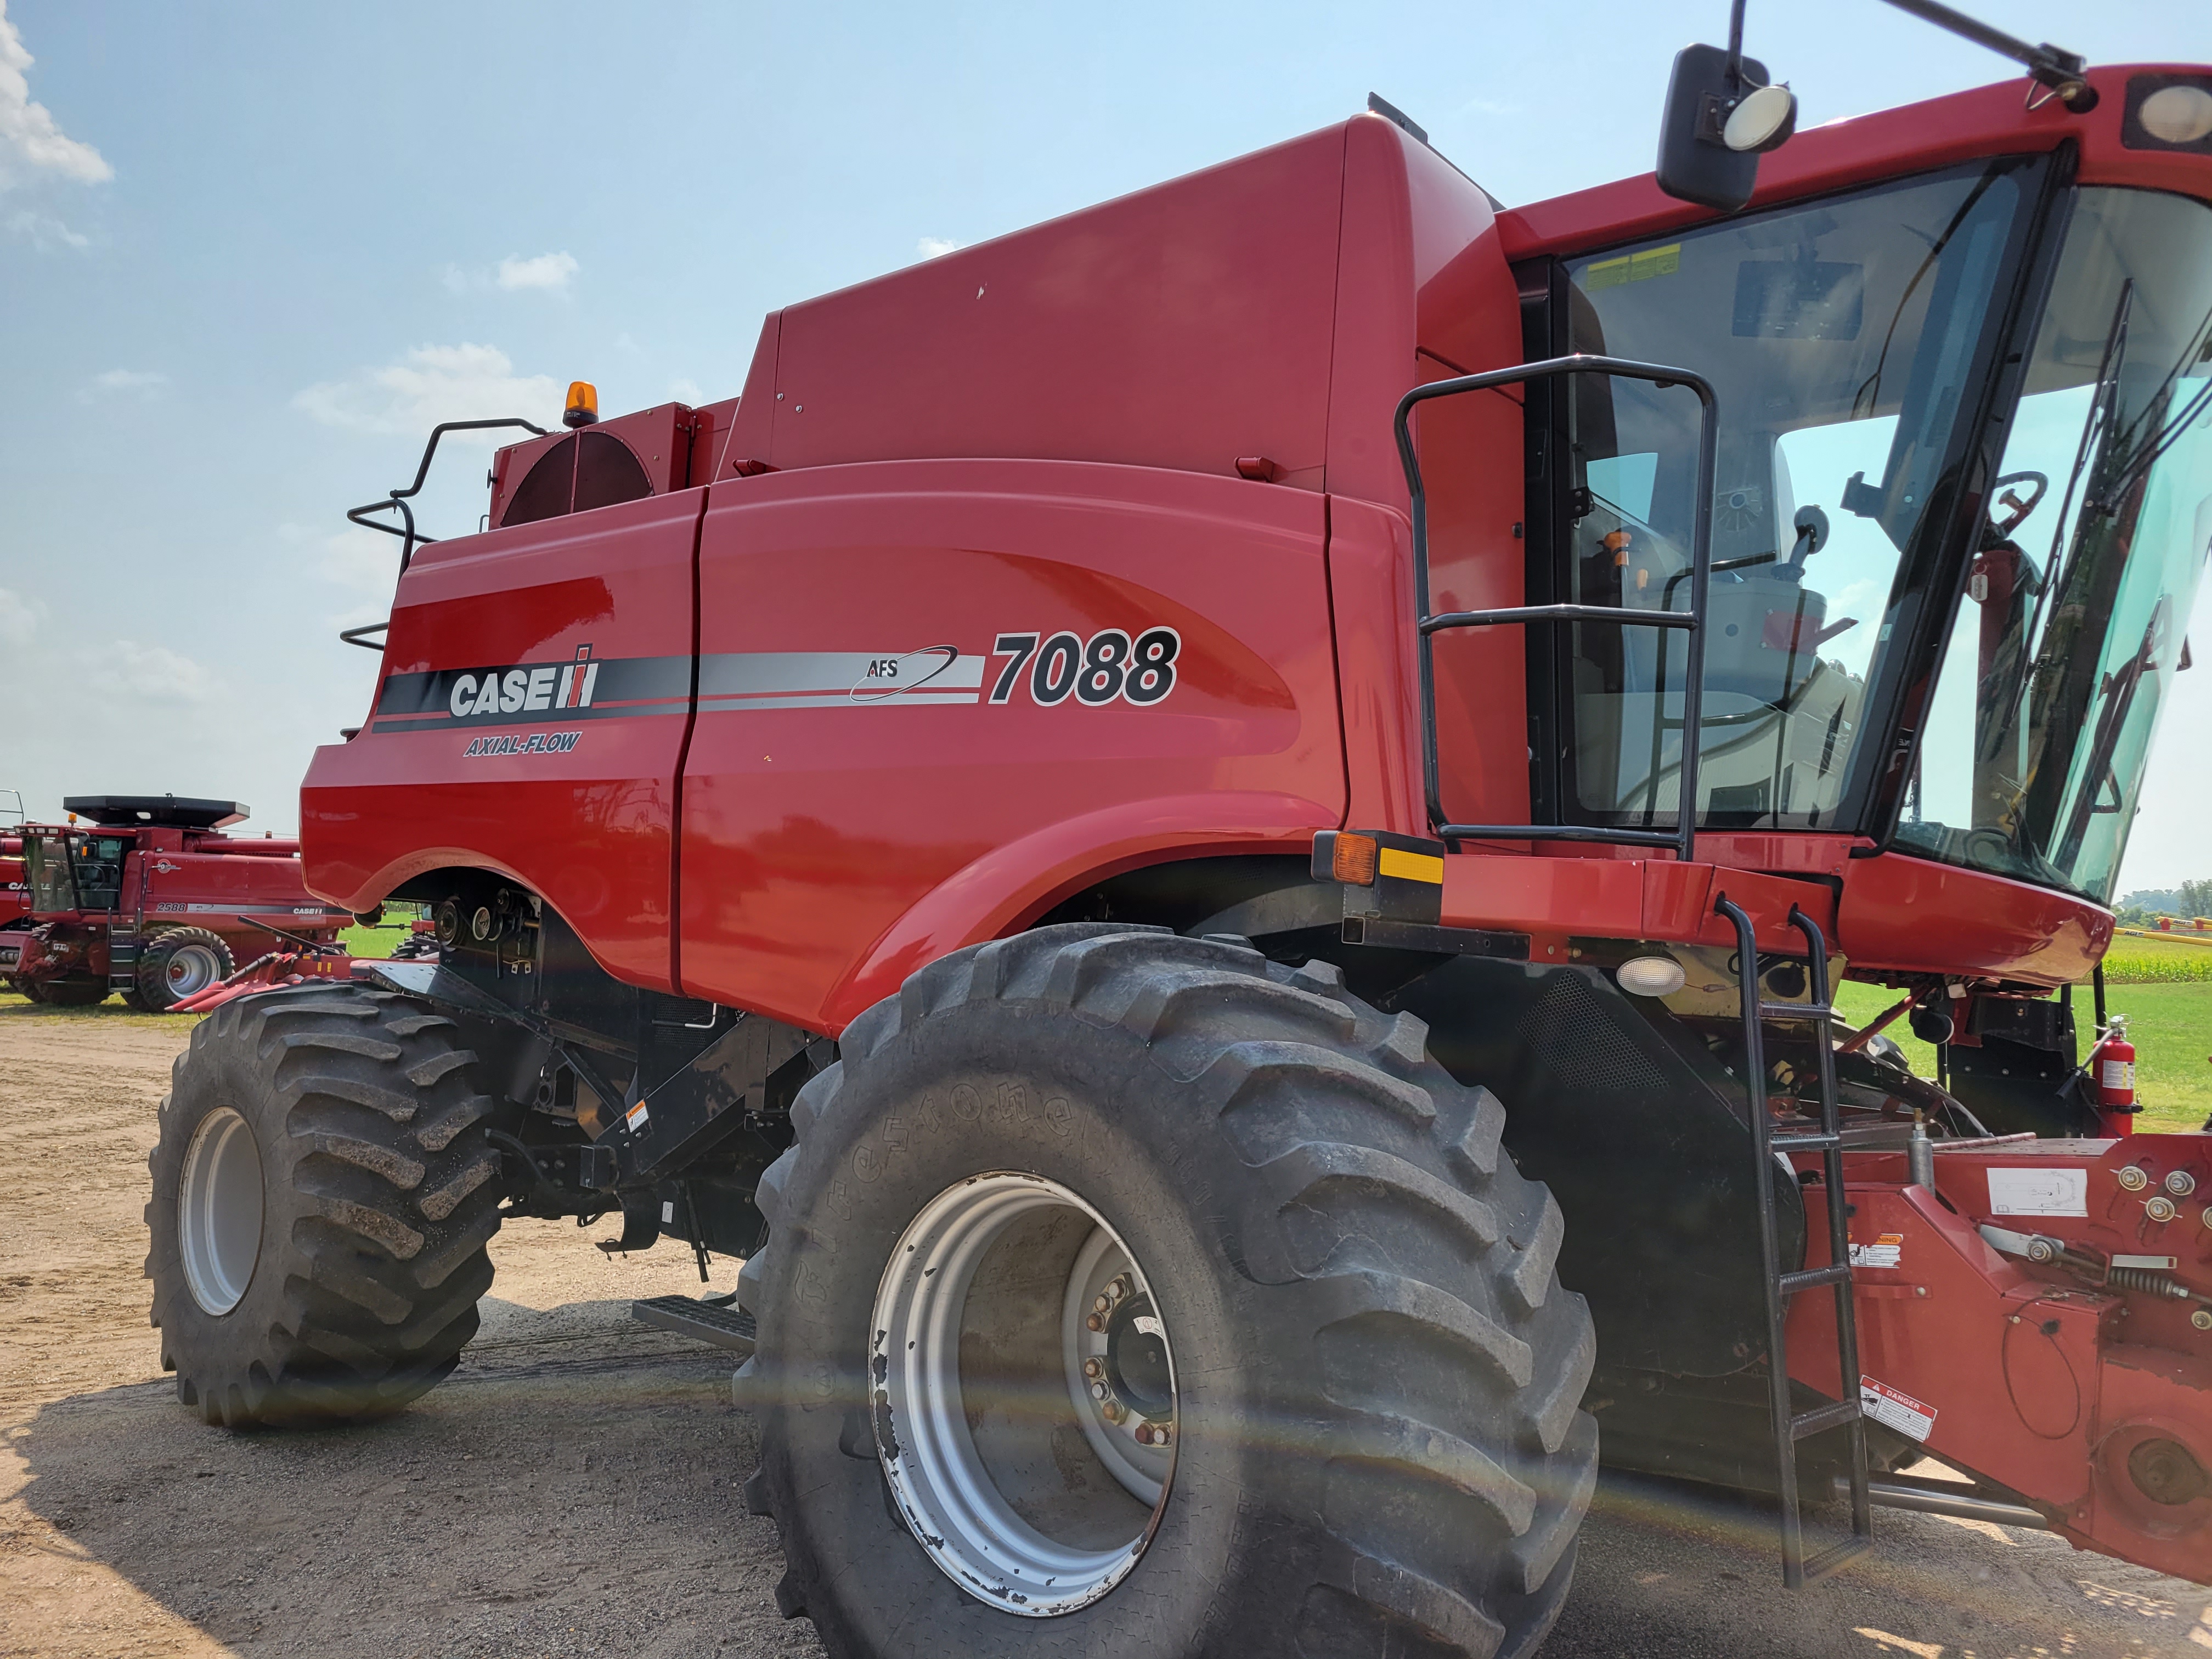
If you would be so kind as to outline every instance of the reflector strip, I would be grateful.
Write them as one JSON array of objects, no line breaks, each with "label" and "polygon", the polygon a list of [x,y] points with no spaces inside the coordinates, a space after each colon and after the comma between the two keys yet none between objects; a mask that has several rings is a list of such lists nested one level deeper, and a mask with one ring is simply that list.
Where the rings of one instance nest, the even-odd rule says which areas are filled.
[{"label": "reflector strip", "polygon": [[1381,848],[1378,868],[1382,876],[1441,885],[1444,878],[1444,862],[1441,857],[1386,847]]}]

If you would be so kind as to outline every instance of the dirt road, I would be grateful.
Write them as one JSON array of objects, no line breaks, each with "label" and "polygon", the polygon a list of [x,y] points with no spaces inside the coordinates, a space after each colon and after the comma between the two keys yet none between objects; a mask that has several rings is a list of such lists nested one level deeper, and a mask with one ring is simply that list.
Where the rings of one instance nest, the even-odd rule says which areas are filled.
[{"label": "dirt road", "polygon": [[[752,1425],[729,1404],[727,1357],[637,1327],[627,1316],[632,1297],[697,1287],[690,1260],[669,1249],[605,1259],[567,1224],[518,1223],[494,1243],[500,1279],[480,1336],[455,1376],[400,1418],[364,1429],[298,1435],[227,1435],[176,1404],[147,1322],[141,1212],[156,1106],[185,1024],[37,1013],[0,1006],[0,1144],[9,1165],[0,1222],[0,1656],[221,1654],[759,1656],[819,1654],[811,1626],[779,1620],[771,1592],[781,1566],[771,1524],[744,1515],[736,1489],[755,1462]],[[1586,1533],[1577,1589],[1544,1656],[1683,1655],[2024,1659],[2035,1656],[2212,1655],[2212,1592],[2072,1551],[2045,1535],[1883,1513],[1880,1557],[1806,1593],[1779,1590],[1770,1516],[1663,1486],[1608,1483]]]}]

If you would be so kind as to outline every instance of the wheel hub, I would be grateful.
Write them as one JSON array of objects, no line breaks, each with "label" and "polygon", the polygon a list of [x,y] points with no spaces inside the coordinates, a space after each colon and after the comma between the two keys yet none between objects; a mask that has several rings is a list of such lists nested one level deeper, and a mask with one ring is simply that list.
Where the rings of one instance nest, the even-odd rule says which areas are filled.
[{"label": "wheel hub", "polygon": [[1071,1612],[1109,1593],[1139,1559],[1163,1514],[1176,1454],[1176,1391],[1171,1340],[1138,1263],[1098,1212],[1070,1189],[1033,1175],[1000,1171],[963,1181],[926,1206],[896,1243],[881,1285],[870,1330],[875,1380],[870,1411],[880,1465],[910,1531],[939,1566],[978,1601],[1012,1613],[1041,1618]]},{"label": "wheel hub", "polygon": [[173,999],[180,1000],[210,987],[218,978],[219,963],[213,951],[204,945],[190,945],[179,948],[169,958],[164,969],[167,990]]},{"label": "wheel hub", "polygon": [[258,1265],[264,1218],[264,1188],[258,1148],[243,1116],[229,1107],[217,1107],[200,1122],[184,1160],[178,1198],[179,1248],[189,1291],[200,1309],[214,1316],[227,1315],[243,1299]]}]

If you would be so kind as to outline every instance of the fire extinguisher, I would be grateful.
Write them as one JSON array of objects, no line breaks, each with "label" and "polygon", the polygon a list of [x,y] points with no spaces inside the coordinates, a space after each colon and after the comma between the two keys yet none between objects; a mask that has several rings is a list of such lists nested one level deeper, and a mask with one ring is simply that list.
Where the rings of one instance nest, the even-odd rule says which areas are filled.
[{"label": "fire extinguisher", "polygon": [[2115,1015],[2090,1054],[2087,1068],[2094,1087],[2098,1109],[2108,1134],[2121,1135],[2133,1133],[2135,1115],[2139,1111],[2135,1088],[2136,1049],[2126,1036],[2124,1016]]}]

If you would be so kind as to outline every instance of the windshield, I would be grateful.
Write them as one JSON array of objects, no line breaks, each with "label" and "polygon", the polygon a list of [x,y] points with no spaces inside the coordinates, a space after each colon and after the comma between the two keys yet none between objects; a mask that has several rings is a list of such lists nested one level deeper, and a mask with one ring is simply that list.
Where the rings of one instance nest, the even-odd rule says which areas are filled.
[{"label": "windshield", "polygon": [[24,837],[23,850],[33,912],[43,914],[72,911],[78,908],[64,838],[59,835],[33,835]]},{"label": "windshield", "polygon": [[2119,868],[2155,720],[2172,675],[2187,665],[2185,630],[2212,538],[2212,207],[2150,191],[2089,188],[2080,192],[2003,457],[2001,491],[1948,647],[1896,840],[1903,848],[2108,901]]},{"label": "windshield", "polygon": [[[1717,225],[1671,240],[1567,264],[1570,349],[1694,368],[1715,386],[1721,420],[1698,775],[1698,819],[1707,827],[1831,828],[1876,753],[1860,752],[1869,692],[1924,623],[1926,550],[1943,532],[1970,422],[1988,376],[1992,312],[2014,259],[2041,164],[2009,159]],[[1687,611],[1698,404],[1686,390],[1585,374],[1565,396],[1569,457],[1563,596],[1581,604]],[[1560,692],[1571,728],[1565,791],[1585,822],[1664,828],[1677,812],[1685,638],[1655,629],[1578,623]]]}]

